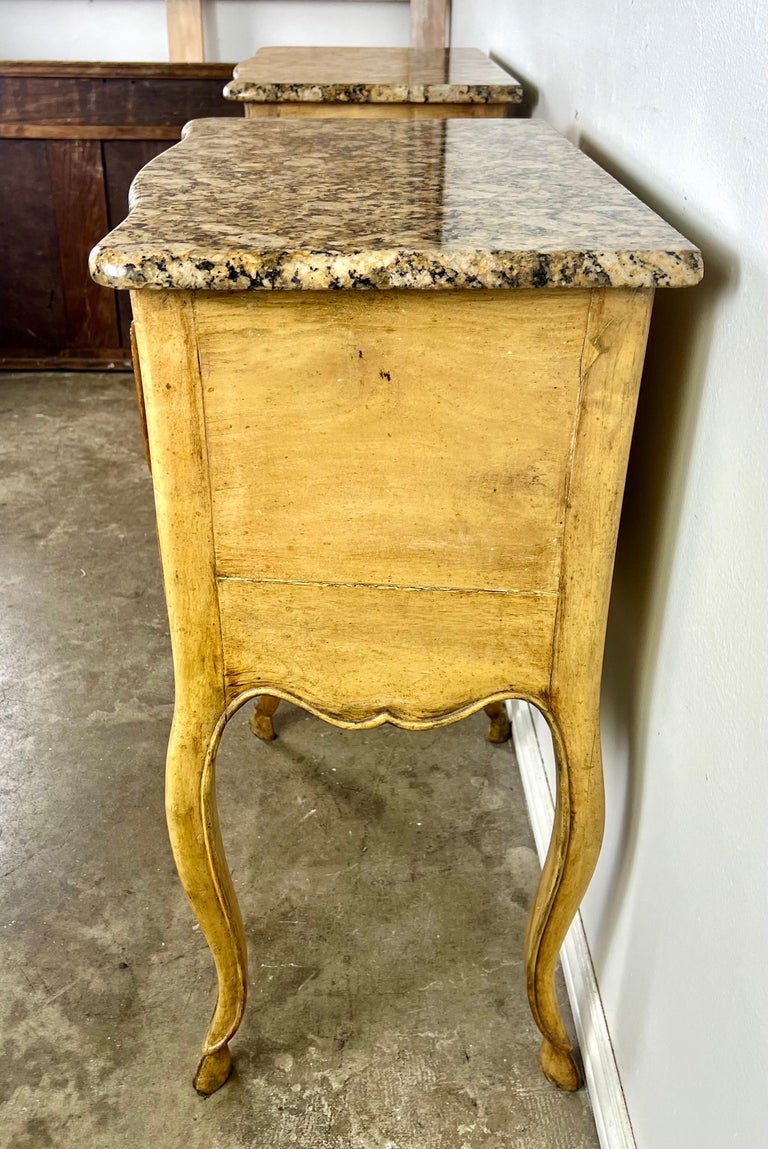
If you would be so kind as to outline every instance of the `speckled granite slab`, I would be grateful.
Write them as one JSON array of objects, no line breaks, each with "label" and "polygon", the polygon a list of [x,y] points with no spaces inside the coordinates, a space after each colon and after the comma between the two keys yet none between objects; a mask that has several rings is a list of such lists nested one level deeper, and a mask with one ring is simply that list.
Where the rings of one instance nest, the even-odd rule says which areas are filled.
[{"label": "speckled granite slab", "polygon": [[477,49],[463,48],[457,49],[266,47],[235,67],[233,80],[223,89],[226,98],[243,102],[420,103],[519,103],[522,99],[521,84]]},{"label": "speckled granite slab", "polygon": [[370,121],[206,119],[187,125],[182,142],[155,158],[134,180],[131,213],[91,254],[91,273],[98,282],[117,288],[167,288],[201,290],[413,289],[686,286],[702,278],[700,251],[545,123],[527,120]]}]

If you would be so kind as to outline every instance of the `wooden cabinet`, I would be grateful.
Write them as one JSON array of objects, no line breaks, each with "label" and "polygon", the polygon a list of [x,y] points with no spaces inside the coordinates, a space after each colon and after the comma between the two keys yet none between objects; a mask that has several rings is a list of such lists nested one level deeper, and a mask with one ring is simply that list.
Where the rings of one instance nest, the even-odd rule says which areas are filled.
[{"label": "wooden cabinet", "polygon": [[130,316],[127,300],[99,288],[87,274],[89,249],[128,211],[128,188],[138,169],[179,139],[182,125],[199,116],[242,116],[241,108],[224,100],[221,92],[233,69],[227,64],[190,65],[17,62],[0,64],[0,366],[5,369],[130,368],[129,330]]},{"label": "wooden cabinet", "polygon": [[511,697],[535,702],[550,723],[557,757],[557,811],[550,850],[531,912],[526,948],[528,995],[542,1037],[541,1068],[561,1088],[576,1089],[580,1077],[555,996],[557,954],[594,869],[604,822],[598,703],[604,634],[619,512],[654,288],[692,286],[703,274],[700,252],[541,121],[247,119],[238,124],[194,123],[181,146],[138,179],[132,213],[92,254],[95,279],[131,293],[174,659],[177,698],[167,760],[166,811],[179,874],[215,958],[220,990],[194,1083],[203,1094],[219,1089],[232,1067],[229,1046],[243,1016],[247,985],[246,938],[223,851],[215,804],[215,757],[222,729],[238,707],[258,697],[290,701],[350,731],[389,722],[411,730],[440,726]]}]

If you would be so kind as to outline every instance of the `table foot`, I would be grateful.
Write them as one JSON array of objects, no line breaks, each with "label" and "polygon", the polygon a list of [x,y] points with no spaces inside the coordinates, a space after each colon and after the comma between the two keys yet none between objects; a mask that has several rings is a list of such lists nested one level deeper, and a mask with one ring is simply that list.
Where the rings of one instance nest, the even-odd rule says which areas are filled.
[{"label": "table foot", "polygon": [[494,744],[501,744],[507,742],[511,736],[511,728],[504,702],[494,702],[487,704],[484,708],[486,714],[490,720],[490,725],[487,737],[487,741]]},{"label": "table foot", "polygon": [[540,1052],[540,1065],[545,1076],[552,1084],[565,1091],[577,1091],[582,1085],[581,1075],[572,1054],[568,1051],[557,1048],[545,1039],[542,1044]]},{"label": "table foot", "polygon": [[194,1088],[202,1095],[209,1095],[217,1091],[229,1078],[232,1068],[232,1059],[228,1044],[224,1044],[221,1048],[203,1056],[197,1068],[193,1081]]},{"label": "table foot", "polygon": [[249,724],[252,732],[263,741],[271,741],[277,737],[273,724],[272,718],[279,705],[279,699],[266,695],[262,695],[259,700],[251,716]]}]

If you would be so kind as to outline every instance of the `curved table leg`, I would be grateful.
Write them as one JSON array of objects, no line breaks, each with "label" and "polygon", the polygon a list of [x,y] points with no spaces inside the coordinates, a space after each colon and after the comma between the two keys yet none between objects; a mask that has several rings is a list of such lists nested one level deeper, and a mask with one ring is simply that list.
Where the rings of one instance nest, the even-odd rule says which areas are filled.
[{"label": "curved table leg", "polygon": [[562,1089],[571,1091],[580,1088],[580,1074],[571,1052],[572,1046],[562,1021],[555,994],[555,970],[560,948],[593,873],[601,845],[604,821],[604,797],[598,708],[596,704],[591,713],[580,712],[576,706],[569,712],[547,714],[553,737],[557,766],[557,799],[552,837],[529,920],[526,942],[527,986],[533,1016],[544,1038],[540,1056],[541,1066],[547,1078]]},{"label": "curved table leg", "polygon": [[277,736],[273,726],[272,717],[278,708],[280,700],[272,696],[261,695],[252,713],[249,724],[253,733],[262,740],[267,741],[274,740]]},{"label": "curved table leg", "polygon": [[168,749],[166,776],[166,810],[170,837],[179,875],[192,908],[211,949],[218,976],[218,996],[193,1084],[200,1093],[211,1094],[227,1081],[232,1065],[228,1044],[242,1020],[247,993],[247,969],[246,946],[242,922],[221,839],[215,794],[214,763],[223,724],[217,715],[176,711]]},{"label": "curved table leg", "polygon": [[486,740],[497,745],[509,740],[511,736],[511,729],[505,705],[503,701],[488,703],[484,708],[485,713],[491,721]]}]

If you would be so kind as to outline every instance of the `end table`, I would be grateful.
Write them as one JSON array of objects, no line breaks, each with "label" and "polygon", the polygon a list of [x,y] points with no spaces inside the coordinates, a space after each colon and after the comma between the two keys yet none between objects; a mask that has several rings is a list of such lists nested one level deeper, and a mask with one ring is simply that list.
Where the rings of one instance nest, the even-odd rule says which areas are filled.
[{"label": "end table", "polygon": [[194,1083],[203,1094],[219,1089],[231,1069],[229,1043],[241,1022],[247,990],[245,937],[219,834],[213,769],[221,731],[237,708],[259,695],[288,700],[329,722],[351,730],[390,722],[410,730],[440,726],[513,696],[536,704],[549,721],[557,757],[557,804],[552,840],[531,914],[526,945],[529,1000],[543,1039],[541,1063],[548,1078],[566,1090],[580,1082],[553,988],[558,951],[596,865],[603,825],[599,693],[606,615],[624,479],[654,289],[696,284],[703,270],[699,251],[542,121],[277,120],[193,121],[182,143],[153,160],[136,179],[131,214],[91,254],[92,275],[101,283],[132,292],[140,401],[145,420],[173,650],[176,698],[167,762],[167,815],[179,875],[215,959],[220,991]]}]

